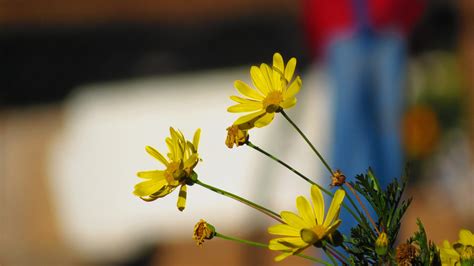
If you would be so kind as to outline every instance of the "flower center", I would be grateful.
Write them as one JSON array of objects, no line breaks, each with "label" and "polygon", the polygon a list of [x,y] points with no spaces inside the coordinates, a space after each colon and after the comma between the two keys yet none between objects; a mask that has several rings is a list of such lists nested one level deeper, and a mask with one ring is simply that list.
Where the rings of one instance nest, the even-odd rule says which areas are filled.
[{"label": "flower center", "polygon": [[279,106],[283,99],[282,93],[279,91],[273,91],[269,93],[263,101],[263,108],[269,113],[277,112],[281,107]]},{"label": "flower center", "polygon": [[302,229],[300,232],[301,239],[305,242],[312,245],[321,240],[324,238],[326,231],[324,227],[320,225],[316,225],[316,226],[310,229],[306,228]]},{"label": "flower center", "polygon": [[180,179],[182,171],[180,171],[179,166],[180,166],[179,162],[171,162],[167,167],[164,174],[166,179],[169,184],[173,184],[175,183]]}]

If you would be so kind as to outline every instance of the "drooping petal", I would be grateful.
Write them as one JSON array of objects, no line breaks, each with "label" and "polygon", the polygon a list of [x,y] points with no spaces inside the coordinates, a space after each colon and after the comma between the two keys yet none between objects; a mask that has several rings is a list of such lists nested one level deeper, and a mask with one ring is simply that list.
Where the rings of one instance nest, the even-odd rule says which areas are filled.
[{"label": "drooping petal", "polygon": [[294,72],[294,71],[296,67],[297,60],[295,58],[291,58],[288,62],[286,67],[285,69],[284,76],[287,82],[289,83],[292,79]]},{"label": "drooping petal", "polygon": [[330,226],[333,221],[338,218],[338,214],[341,206],[341,204],[345,196],[345,194],[344,190],[340,189],[335,193],[330,206],[325,220],[323,226],[326,227]]},{"label": "drooping petal", "polygon": [[241,94],[250,98],[259,100],[263,100],[264,98],[261,94],[253,89],[243,81],[238,80],[234,82],[234,86]]},{"label": "drooping petal", "polygon": [[277,239],[271,239],[269,242],[269,248],[270,250],[283,251],[291,252],[295,249],[294,247],[290,247],[279,242],[280,238],[275,238]]},{"label": "drooping petal", "polygon": [[291,252],[285,252],[275,257],[274,260],[277,262],[281,261],[286,258],[294,254]]},{"label": "drooping petal", "polygon": [[274,239],[278,242],[284,245],[293,249],[298,249],[303,248],[308,246],[309,244],[305,242],[300,238],[302,237],[282,237],[284,238],[280,238]]},{"label": "drooping petal", "polygon": [[258,103],[259,101],[248,99],[243,98],[238,96],[230,96],[230,99],[238,103]]},{"label": "drooping petal", "polygon": [[279,73],[283,74],[284,72],[284,62],[282,57],[280,53],[275,53],[273,56],[273,67],[276,68]]},{"label": "drooping petal", "polygon": [[252,80],[253,83],[256,88],[264,95],[268,94],[269,90],[267,81],[266,81],[264,76],[259,68],[255,66],[252,66],[250,72]]},{"label": "drooping petal", "polygon": [[148,179],[160,179],[164,178],[164,172],[166,171],[160,170],[151,170],[149,171],[141,171],[137,173],[137,176],[141,178]]},{"label": "drooping petal", "polygon": [[282,211],[281,213],[281,217],[285,223],[287,223],[289,226],[294,227],[298,230],[300,230],[308,226],[301,217],[291,212],[287,211]]},{"label": "drooping petal", "polygon": [[284,95],[285,98],[290,98],[295,96],[300,90],[302,85],[302,81],[300,77],[298,76],[289,86],[287,89],[285,94]]},{"label": "drooping petal", "polygon": [[261,110],[250,114],[239,117],[233,124],[234,125],[238,125],[243,124],[259,117],[264,115],[266,113],[265,110]]},{"label": "drooping petal", "polygon": [[273,113],[268,113],[266,114],[257,120],[255,122],[255,127],[260,128],[265,126],[269,124],[274,118],[275,114]]},{"label": "drooping petal", "polygon": [[280,107],[285,108],[283,109],[287,109],[292,107],[297,104],[297,99],[294,97],[290,97],[292,98],[288,98],[283,101],[280,105]]},{"label": "drooping petal", "polygon": [[199,144],[200,140],[201,129],[199,127],[195,132],[194,136],[193,137],[193,145],[195,150],[197,151],[198,149]]},{"label": "drooping petal", "polygon": [[134,192],[133,192],[136,196],[143,197],[148,196],[158,191],[166,185],[167,183],[165,179],[161,179],[163,180],[150,180],[139,183],[134,187]]},{"label": "drooping petal", "polygon": [[296,200],[296,204],[300,217],[302,217],[305,222],[310,228],[315,226],[316,225],[314,212],[309,202],[305,197],[301,196],[298,196]]},{"label": "drooping petal", "polygon": [[262,103],[258,102],[254,102],[256,103],[251,103],[239,104],[228,107],[227,111],[232,113],[247,112],[255,111],[261,109],[262,109]]},{"label": "drooping petal", "polygon": [[146,151],[152,156],[158,160],[166,166],[168,166],[169,163],[162,154],[157,151],[157,150],[150,146],[146,146]]},{"label": "drooping petal", "polygon": [[311,195],[312,201],[314,208],[315,217],[317,221],[317,224],[322,225],[324,221],[325,205],[324,198],[321,191],[317,186],[313,185],[311,187]]},{"label": "drooping petal", "polygon": [[178,197],[177,206],[180,211],[183,211],[185,209],[187,193],[187,187],[186,185],[182,185],[180,188],[179,194]]},{"label": "drooping petal", "polygon": [[271,226],[267,229],[268,231],[268,233],[276,235],[291,236],[300,236],[300,230],[299,230],[294,227],[284,224],[279,224]]}]

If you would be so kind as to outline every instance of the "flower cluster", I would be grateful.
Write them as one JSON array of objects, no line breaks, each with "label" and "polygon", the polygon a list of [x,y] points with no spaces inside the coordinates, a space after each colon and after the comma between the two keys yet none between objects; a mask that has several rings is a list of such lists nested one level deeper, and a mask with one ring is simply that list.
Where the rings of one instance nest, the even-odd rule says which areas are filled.
[{"label": "flower cluster", "polygon": [[[219,238],[280,252],[274,259],[280,261],[290,256],[297,256],[325,265],[339,264],[348,265],[451,265],[455,266],[474,265],[474,237],[471,231],[463,229],[459,234],[459,240],[452,244],[445,240],[442,247],[438,247],[429,241],[421,221],[418,220],[419,231],[406,241],[395,248],[402,218],[409,206],[411,199],[402,199],[406,183],[395,178],[386,188],[381,187],[370,167],[366,174],[348,178],[341,170],[334,171],[305,135],[284,111],[296,105],[296,94],[300,91],[302,84],[301,78],[295,74],[296,58],[291,58],[286,64],[279,53],[274,53],[272,67],[264,63],[250,68],[250,74],[254,88],[239,80],[235,81],[234,86],[244,97],[234,96],[229,97],[238,104],[228,107],[230,113],[246,113],[234,122],[227,130],[226,146],[230,148],[245,145],[265,155],[310,184],[310,199],[300,195],[296,199],[297,212],[283,211],[279,213],[232,193],[205,183],[200,180],[194,169],[200,160],[198,150],[201,129],[197,129],[191,142],[180,131],[170,127],[170,136],[165,139],[168,150],[166,157],[150,146],[146,146],[146,151],[166,167],[162,170],[138,171],[137,176],[145,180],[135,185],[133,193],[144,201],[152,201],[166,196],[179,187],[177,206],[181,212],[185,209],[188,185],[196,184],[211,191],[233,199],[279,222],[267,228],[268,234],[276,236],[267,243],[261,243],[229,236],[216,231],[214,226],[201,219],[194,227],[193,238],[198,246],[202,246],[205,240]],[[279,112],[306,142],[331,175],[326,186],[321,186],[286,163],[249,141],[249,130],[269,125]],[[322,259],[302,254],[311,247],[323,250],[332,264]],[[352,226],[350,234],[343,235],[338,229],[342,223]],[[353,217],[344,221],[338,218],[341,211],[345,211]],[[327,211],[323,193],[332,200]],[[367,210],[367,203],[377,215],[373,218]],[[344,204],[347,198],[351,205]]]}]

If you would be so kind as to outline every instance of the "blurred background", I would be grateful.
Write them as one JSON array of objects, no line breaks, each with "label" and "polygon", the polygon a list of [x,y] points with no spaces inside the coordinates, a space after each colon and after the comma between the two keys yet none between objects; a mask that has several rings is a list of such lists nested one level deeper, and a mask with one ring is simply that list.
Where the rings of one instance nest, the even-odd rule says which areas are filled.
[{"label": "blurred background", "polygon": [[[239,78],[250,83],[249,66],[271,61],[274,52],[281,52],[286,62],[291,56],[298,59],[297,71],[303,77],[303,87],[298,97],[298,105],[288,112],[329,159],[337,153],[333,145],[338,122],[345,119],[337,100],[347,93],[336,88],[340,67],[334,67],[332,55],[339,55],[337,40],[352,40],[361,32],[378,32],[362,35],[382,36],[381,32],[393,32],[401,14],[412,14],[409,30],[400,30],[403,52],[381,64],[391,66],[404,59],[395,78],[398,94],[396,128],[402,165],[407,165],[409,185],[406,196],[415,196],[399,237],[404,241],[416,228],[416,217],[422,220],[430,238],[438,244],[445,239],[456,241],[459,228],[474,230],[474,2],[470,0],[413,1],[420,5],[395,10],[389,0],[368,2],[368,12],[360,5],[345,5],[347,1],[239,0],[150,1],[0,0],[0,265],[216,265],[272,265],[276,253],[214,239],[199,249],[191,237],[194,224],[203,217],[222,233],[263,242],[269,239],[265,229],[272,221],[232,201],[196,186],[188,188],[188,205],[182,214],[175,209],[177,193],[151,203],[143,202],[132,194],[137,171],[158,168],[158,163],[143,150],[146,144],[163,151],[169,126],[180,128],[189,139],[197,127],[202,128],[201,155],[204,161],[195,168],[203,181],[246,197],[275,210],[295,210],[294,198],[299,194],[310,195],[307,184],[272,161],[244,147],[228,151],[224,143],[227,128],[237,117],[225,111],[232,103],[227,97],[237,94],[232,83]],[[328,183],[327,174],[306,145],[282,118],[277,116],[271,126],[251,132],[252,142],[275,154],[322,184]],[[390,23],[372,23],[384,8]],[[300,258],[290,258],[281,265],[309,265]],[[356,53],[365,63],[364,53],[352,52],[343,55],[343,65]],[[376,39],[370,37],[363,42],[370,54],[376,51],[366,44]],[[343,146],[350,154],[361,150]],[[360,68],[356,60],[352,60],[354,69]]]}]

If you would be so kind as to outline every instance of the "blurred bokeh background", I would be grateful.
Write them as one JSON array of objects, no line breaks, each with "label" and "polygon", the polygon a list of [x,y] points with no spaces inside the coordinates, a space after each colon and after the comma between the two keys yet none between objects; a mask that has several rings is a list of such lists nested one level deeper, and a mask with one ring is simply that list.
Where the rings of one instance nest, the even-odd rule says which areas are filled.
[{"label": "blurred bokeh background", "polygon": [[[236,93],[232,81],[239,79],[250,82],[248,66],[270,61],[274,52],[298,59],[297,71],[303,77],[303,88],[298,97],[298,105],[288,112],[324,154],[332,154],[334,111],[334,95],[323,53],[316,52],[308,24],[317,14],[309,13],[306,5],[313,1],[273,0],[116,1],[68,0],[0,0],[0,265],[220,265],[272,265],[274,253],[216,239],[198,248],[191,238],[193,225],[203,217],[224,233],[258,241],[268,241],[266,228],[272,221],[234,202],[197,187],[188,188],[188,205],[183,214],[175,208],[176,194],[148,204],[132,195],[133,186],[140,180],[135,176],[136,171],[155,168],[158,164],[143,150],[146,144],[164,151],[169,125],[179,128],[190,138],[197,127],[202,128],[201,156],[205,159],[196,169],[203,180],[277,210],[293,210],[296,195],[309,195],[308,185],[275,163],[244,147],[228,151],[224,144],[226,129],[236,117],[225,110],[233,103],[227,97]],[[407,57],[402,84],[403,106],[398,129],[402,138],[403,163],[407,165],[409,182],[406,197],[413,196],[414,200],[405,219],[400,238],[405,240],[415,229],[417,216],[423,221],[430,238],[438,244],[445,239],[456,240],[459,228],[474,229],[474,23],[474,2],[470,0],[432,0],[424,3],[419,16],[405,36]],[[327,174],[311,152],[282,118],[278,116],[271,125],[251,133],[252,142],[279,156],[323,184],[327,182]],[[300,258],[290,258],[281,265],[308,265]]]}]

